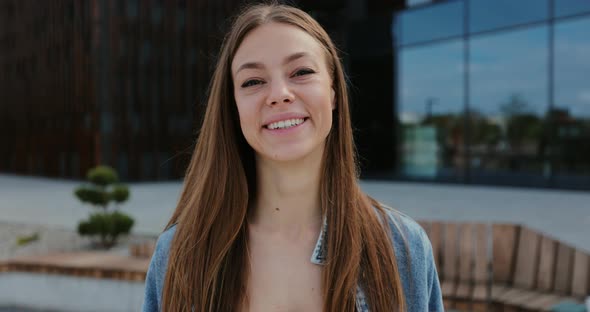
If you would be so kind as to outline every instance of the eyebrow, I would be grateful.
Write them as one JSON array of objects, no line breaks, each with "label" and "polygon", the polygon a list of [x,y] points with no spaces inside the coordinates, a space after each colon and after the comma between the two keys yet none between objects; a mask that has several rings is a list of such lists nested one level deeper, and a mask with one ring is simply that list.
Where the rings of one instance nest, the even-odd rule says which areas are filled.
[{"label": "eyebrow", "polygon": [[[287,64],[303,57],[310,56],[310,54],[306,52],[297,52],[285,58],[284,62],[283,60],[283,65]],[[250,62],[242,64],[238,69],[237,68],[236,74],[240,71],[244,69],[259,69],[264,67],[265,66],[261,63],[257,62]]]}]

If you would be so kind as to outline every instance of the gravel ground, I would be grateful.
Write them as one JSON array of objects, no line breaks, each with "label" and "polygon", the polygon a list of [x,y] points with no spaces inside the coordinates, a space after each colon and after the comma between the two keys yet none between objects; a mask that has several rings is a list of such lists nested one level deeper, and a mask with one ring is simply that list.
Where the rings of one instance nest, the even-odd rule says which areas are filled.
[{"label": "gravel ground", "polygon": [[[48,253],[97,250],[89,238],[79,236],[77,232],[67,229],[54,226],[0,222],[0,260],[4,260],[18,256],[42,254]],[[133,235],[123,236],[119,238],[119,243],[110,251],[124,254],[128,254],[128,246],[132,243],[155,239],[154,236],[131,234]],[[18,246],[17,241],[19,237],[31,236],[38,232],[39,239],[23,245]]]}]

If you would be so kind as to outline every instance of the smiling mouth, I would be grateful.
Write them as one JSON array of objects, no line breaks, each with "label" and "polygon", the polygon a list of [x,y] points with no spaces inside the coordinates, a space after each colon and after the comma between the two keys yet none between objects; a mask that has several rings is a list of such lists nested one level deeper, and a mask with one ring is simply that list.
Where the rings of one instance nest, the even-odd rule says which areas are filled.
[{"label": "smiling mouth", "polygon": [[286,129],[294,127],[304,123],[310,117],[307,117],[303,118],[298,118],[290,119],[272,123],[264,126],[263,127],[269,130],[273,130]]}]

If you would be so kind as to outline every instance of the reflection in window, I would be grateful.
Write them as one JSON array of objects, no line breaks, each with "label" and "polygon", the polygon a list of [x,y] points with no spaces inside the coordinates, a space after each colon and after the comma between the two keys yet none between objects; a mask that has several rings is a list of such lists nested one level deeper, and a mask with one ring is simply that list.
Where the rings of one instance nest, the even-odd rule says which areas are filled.
[{"label": "reflection in window", "polygon": [[479,32],[509,26],[544,20],[548,18],[548,9],[547,0],[496,0],[492,1],[488,0],[470,0],[469,5],[469,21],[470,32]]},{"label": "reflection in window", "polygon": [[554,126],[554,135],[553,148],[556,158],[555,170],[557,184],[569,187],[586,186],[586,189],[590,184],[590,84],[587,79],[590,75],[590,47],[588,43],[588,29],[590,29],[590,17],[585,19],[556,23],[555,28],[555,54],[554,70],[555,76],[554,108],[551,115]]},{"label": "reflection in window", "polygon": [[463,1],[454,1],[448,3],[438,4],[414,10],[404,11],[399,15],[395,32],[399,37],[401,34],[401,44],[409,44],[432,40],[457,36],[461,36],[463,32]]},{"label": "reflection in window", "polygon": [[559,17],[578,14],[583,13],[590,13],[590,1],[586,0],[554,0],[554,7],[555,17]]},{"label": "reflection in window", "polygon": [[398,109],[398,114],[401,125],[401,165],[401,175],[410,178],[446,180],[456,180],[460,178],[464,160],[462,150],[464,133],[463,128],[463,41],[452,41],[447,43],[404,49],[400,52],[400,103]]},{"label": "reflection in window", "polygon": [[469,147],[471,174],[474,181],[498,183],[538,185],[545,183],[543,174],[548,174],[548,163],[545,158],[547,141],[545,115],[548,105],[547,99],[548,71],[547,26],[542,26],[512,32],[476,37],[471,41],[470,84],[471,88],[469,129],[470,143]]},{"label": "reflection in window", "polygon": [[406,0],[406,3],[408,7],[419,5],[425,4],[431,2],[431,0]]}]

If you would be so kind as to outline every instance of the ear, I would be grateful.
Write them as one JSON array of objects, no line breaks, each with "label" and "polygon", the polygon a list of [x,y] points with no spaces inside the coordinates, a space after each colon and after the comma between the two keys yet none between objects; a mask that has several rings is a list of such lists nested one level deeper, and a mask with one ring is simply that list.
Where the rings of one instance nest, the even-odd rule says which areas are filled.
[{"label": "ear", "polygon": [[335,110],[336,106],[335,99],[335,91],[333,87],[331,89],[331,100],[332,110]]}]

